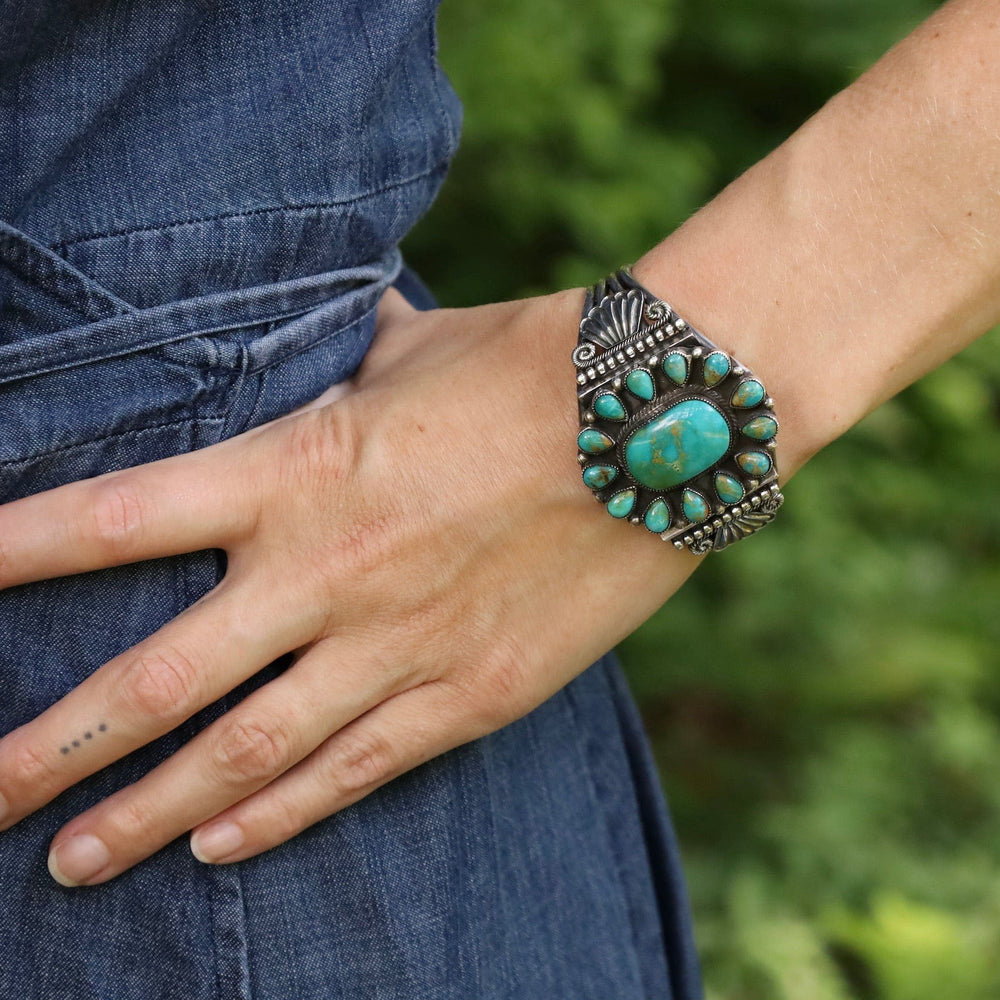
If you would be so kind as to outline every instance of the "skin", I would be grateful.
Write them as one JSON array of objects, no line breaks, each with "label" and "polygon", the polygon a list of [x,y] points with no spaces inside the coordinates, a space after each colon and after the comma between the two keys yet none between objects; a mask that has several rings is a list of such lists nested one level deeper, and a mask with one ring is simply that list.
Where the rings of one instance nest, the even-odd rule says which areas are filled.
[{"label": "skin", "polygon": [[[530,300],[419,314],[392,292],[382,302],[375,344],[355,378],[294,414],[208,449],[53,490],[0,508],[0,587],[209,547],[226,550],[229,570],[219,586],[154,635],[100,668],[40,716],[0,739],[0,794],[8,828],[81,779],[164,733],[288,650],[296,662],[138,781],[70,821],[53,839],[49,871],[64,885],[104,883],[190,830],[196,857],[217,862],[237,861],[267,850],[429,758],[500,727],[534,708],[647,618],[680,586],[699,561],[607,516],[582,485],[573,445],[578,429],[571,354],[584,293],[576,289]],[[1000,28],[996,3],[965,0],[948,5],[636,265],[636,276],[762,378],[782,423],[776,458],[784,479],[870,410],[1000,321]],[[221,822],[229,844],[208,836]],[[524,362],[498,378],[511,355]]]}]

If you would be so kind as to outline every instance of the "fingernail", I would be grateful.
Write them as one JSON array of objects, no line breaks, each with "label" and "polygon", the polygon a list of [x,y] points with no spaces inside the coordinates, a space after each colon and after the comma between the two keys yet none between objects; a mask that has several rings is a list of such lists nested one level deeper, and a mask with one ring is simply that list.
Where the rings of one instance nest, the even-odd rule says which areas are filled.
[{"label": "fingernail", "polygon": [[9,804],[5,797],[0,792],[0,829],[3,829],[10,814],[10,809]]},{"label": "fingernail", "polygon": [[207,863],[215,863],[238,850],[244,844],[245,838],[242,828],[229,821],[221,821],[194,831],[190,839],[191,851],[198,860]]},{"label": "fingernail", "polygon": [[53,878],[62,885],[72,887],[80,885],[97,874],[111,863],[111,854],[104,842],[94,835],[82,834],[71,837],[49,851],[48,868]]}]

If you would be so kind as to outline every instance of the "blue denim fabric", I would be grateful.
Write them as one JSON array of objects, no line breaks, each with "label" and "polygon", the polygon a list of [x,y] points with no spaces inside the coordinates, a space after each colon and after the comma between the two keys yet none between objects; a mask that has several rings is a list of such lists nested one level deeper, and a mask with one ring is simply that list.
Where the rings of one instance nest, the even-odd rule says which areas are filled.
[{"label": "blue denim fabric", "polygon": [[[78,3],[0,0],[0,171],[0,502],[94,475],[203,447],[289,412],[354,371],[370,343],[378,299],[392,281],[422,308],[430,304],[416,277],[401,268],[397,242],[432,200],[456,145],[460,110],[434,59],[434,3],[382,0]],[[0,837],[0,998],[51,1000],[337,1000],[341,998],[694,999],[700,990],[679,861],[645,739],[616,662],[609,654],[525,719],[427,764],[263,856],[230,866],[206,866],[194,860],[183,837],[106,885],[68,890],[51,881],[44,864],[50,840],[65,822],[155,767],[243,697],[288,667],[282,658],[175,730],[75,786]],[[219,553],[203,552],[0,591],[0,734],[31,720],[112,657],[143,639],[217,584],[224,570]]]}]

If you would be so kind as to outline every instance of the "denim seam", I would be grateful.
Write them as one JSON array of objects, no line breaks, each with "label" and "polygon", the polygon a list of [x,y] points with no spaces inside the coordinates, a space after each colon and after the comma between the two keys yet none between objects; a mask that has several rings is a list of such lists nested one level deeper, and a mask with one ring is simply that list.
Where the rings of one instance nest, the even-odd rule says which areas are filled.
[{"label": "denim seam", "polygon": [[247,1000],[251,1000],[254,992],[252,976],[250,966],[250,944],[247,930],[248,926],[247,903],[241,868],[239,864],[224,866],[231,869],[240,904],[239,917],[241,928],[241,940],[243,945],[242,954],[242,964],[246,974],[246,990]]},{"label": "denim seam", "polygon": [[[96,315],[88,307],[91,302],[97,302],[101,297],[74,275],[71,279],[66,273],[52,273],[46,282],[34,286],[49,294],[64,305],[72,309],[85,321],[100,320],[106,316]],[[24,266],[24,262],[7,259],[0,261],[5,266],[29,282],[36,282],[38,275],[35,268]],[[106,302],[101,303],[112,307],[106,315],[116,315],[127,311],[114,304]],[[70,287],[70,280],[75,281],[75,287]]]},{"label": "denim seam", "polygon": [[[133,307],[103,287],[91,276],[80,270],[50,248],[38,244],[23,232],[5,224],[0,224],[0,265],[4,266],[76,311],[85,320],[91,321],[133,311]],[[94,316],[91,305],[98,305],[104,312],[105,316]]]},{"label": "denim seam", "polygon": [[[229,395],[230,404],[227,408],[226,422],[221,432],[223,438],[230,438],[244,431],[250,424],[259,409],[264,385],[263,377],[257,377],[255,372],[248,371],[248,354],[244,346],[241,350],[241,363],[236,383]],[[242,418],[235,412],[237,403],[250,379],[254,379],[253,398],[239,408],[243,414]]]},{"label": "denim seam", "polygon": [[[497,905],[501,913],[501,926],[510,927],[515,925],[506,897],[507,883],[503,881],[504,864],[500,844],[497,817],[503,812],[497,798],[495,772],[490,736],[482,739],[466,745],[478,751],[482,768],[482,785],[487,799],[486,806],[482,812],[483,822],[489,824],[489,829],[482,834],[483,840],[489,844],[496,887]],[[517,972],[512,962],[509,949],[505,949],[499,960],[504,982],[518,984]]]},{"label": "denim seam", "polygon": [[6,379],[0,371],[0,384],[38,377],[56,372],[128,356],[132,354],[144,353],[169,344],[178,343],[195,338],[206,338],[212,335],[224,333],[251,325],[295,319],[306,314],[316,307],[314,305],[262,318],[251,324],[241,323],[218,323],[208,328],[177,332],[149,342],[112,347],[83,358],[63,363],[53,361],[42,367],[18,373]]},{"label": "denim seam", "polygon": [[266,392],[267,375],[270,370],[270,366],[258,371],[247,372],[242,384],[252,377],[256,380],[255,394],[252,402],[249,406],[243,419],[237,424],[224,430],[224,436],[229,437],[242,433],[249,427],[258,426],[258,415],[261,411]]},{"label": "denim seam", "polygon": [[[616,882],[619,888],[621,906],[628,924],[633,953],[633,972],[636,977],[637,985],[645,992],[646,987],[642,964],[639,958],[642,952],[629,902],[630,897],[622,870],[617,841],[608,825],[606,817],[602,814],[602,828],[606,834],[609,855],[614,858]],[[601,799],[594,776],[591,762],[594,755],[601,752],[596,742],[590,733],[580,722],[581,715],[573,686],[569,685],[565,690],[567,695],[566,701],[574,718],[574,727],[577,733],[583,733],[580,742],[580,748],[586,767],[586,781],[594,801],[600,803]],[[603,667],[603,656],[600,663]]]},{"label": "denim seam", "polygon": [[[419,115],[419,103],[417,95],[417,89],[414,85],[412,76],[406,62],[402,61],[400,65],[400,70],[408,97],[408,102],[415,115]],[[422,133],[425,162],[433,160],[432,151],[432,136],[427,130]]]},{"label": "denim seam", "polygon": [[[696,947],[693,937],[693,929],[666,906],[659,887],[663,881],[663,871],[669,851],[653,844],[647,831],[652,827],[662,829],[656,818],[649,816],[649,804],[638,792],[646,784],[641,775],[637,754],[646,759],[647,766],[655,773],[655,763],[649,743],[642,735],[637,741],[628,738],[627,733],[641,732],[641,719],[624,674],[617,665],[617,654],[613,651],[601,659],[603,677],[623,736],[631,783],[643,829],[642,840],[654,882],[654,896],[662,930],[665,964],[672,997],[704,997]],[[668,816],[666,820],[667,837],[675,838]],[[684,907],[689,907],[684,887]]]},{"label": "denim seam", "polygon": [[434,164],[427,169],[412,176],[377,189],[344,198],[303,204],[264,206],[243,211],[228,212],[153,225],[139,226],[84,235],[51,244],[51,249],[55,251],[87,242],[145,232],[156,232],[193,225],[233,218],[241,218],[270,213],[307,211],[324,208],[335,208],[353,204],[407,187],[447,168],[448,160]]},{"label": "denim seam", "polygon": [[141,428],[126,430],[88,439],[84,441],[47,450],[32,455],[11,459],[0,459],[0,467],[7,467],[30,463],[39,459],[94,445],[105,441],[132,436],[138,436],[161,429],[179,425],[198,425],[212,423],[224,423],[225,417],[189,417],[146,426]]}]

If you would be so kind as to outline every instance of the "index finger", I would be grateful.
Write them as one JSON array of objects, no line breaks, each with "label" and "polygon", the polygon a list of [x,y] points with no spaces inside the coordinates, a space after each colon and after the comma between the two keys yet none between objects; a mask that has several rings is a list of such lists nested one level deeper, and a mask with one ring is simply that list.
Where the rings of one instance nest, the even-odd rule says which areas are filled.
[{"label": "index finger", "polygon": [[31,582],[165,556],[225,546],[244,530],[252,516],[246,496],[240,497],[238,470],[229,441],[197,451],[77,482],[0,506],[0,589]]}]

